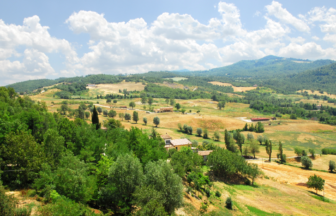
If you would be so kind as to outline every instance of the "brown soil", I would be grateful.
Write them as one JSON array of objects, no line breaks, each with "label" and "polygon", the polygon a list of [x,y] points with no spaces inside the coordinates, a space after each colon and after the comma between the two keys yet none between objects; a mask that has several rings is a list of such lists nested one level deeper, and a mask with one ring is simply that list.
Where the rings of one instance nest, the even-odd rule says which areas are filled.
[{"label": "brown soil", "polygon": [[256,87],[238,87],[231,85],[233,84],[228,83],[224,83],[216,81],[212,81],[214,82],[208,82],[214,85],[225,86],[232,86],[234,90],[234,92],[243,92],[252,90],[258,88]]}]

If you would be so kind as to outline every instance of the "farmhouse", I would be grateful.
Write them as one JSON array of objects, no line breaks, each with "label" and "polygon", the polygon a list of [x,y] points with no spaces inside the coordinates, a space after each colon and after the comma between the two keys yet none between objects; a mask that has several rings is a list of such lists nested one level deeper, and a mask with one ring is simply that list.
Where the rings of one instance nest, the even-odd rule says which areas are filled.
[{"label": "farmhouse", "polygon": [[204,161],[207,161],[207,158],[210,153],[214,151],[212,150],[209,150],[205,151],[198,151],[198,155],[202,156]]},{"label": "farmhouse", "polygon": [[260,121],[268,121],[271,119],[267,118],[251,118],[252,123],[253,122]]},{"label": "farmhouse", "polygon": [[172,137],[167,134],[163,134],[165,135],[161,135],[161,137],[165,142],[166,145],[169,145],[172,138]]},{"label": "farmhouse", "polygon": [[153,110],[157,113],[169,112],[173,112],[173,107],[163,107],[161,108]]},{"label": "farmhouse", "polygon": [[180,150],[182,146],[183,147],[191,147],[192,143],[187,139],[185,138],[183,139],[178,139],[170,140],[170,142],[168,145],[166,142],[165,148],[168,150],[172,148],[175,148],[176,150]]}]

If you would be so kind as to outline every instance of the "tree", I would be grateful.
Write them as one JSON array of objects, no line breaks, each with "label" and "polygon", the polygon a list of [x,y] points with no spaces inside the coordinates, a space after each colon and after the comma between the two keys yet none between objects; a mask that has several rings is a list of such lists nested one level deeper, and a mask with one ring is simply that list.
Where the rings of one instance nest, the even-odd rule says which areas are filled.
[{"label": "tree", "polygon": [[181,132],[182,132],[183,129],[181,123],[178,123],[178,127]]},{"label": "tree", "polygon": [[147,124],[147,118],[145,117],[143,117],[143,121],[146,126]]},{"label": "tree", "polygon": [[175,102],[175,99],[174,98],[170,98],[170,105],[173,106],[174,106]]},{"label": "tree", "polygon": [[107,128],[123,128],[123,127],[120,121],[115,119],[109,119],[108,121],[104,121],[104,126]]},{"label": "tree", "polygon": [[255,159],[255,154],[261,152],[259,150],[259,146],[257,142],[258,141],[253,140],[252,142],[251,140],[250,147],[250,151],[253,155]]},{"label": "tree", "polygon": [[100,127],[99,119],[97,111],[95,106],[94,106],[92,114],[92,124],[95,125],[96,125],[96,129],[99,129]]},{"label": "tree", "polygon": [[262,123],[260,122],[258,122],[255,128],[255,131],[258,133],[263,133],[264,131],[264,127]]},{"label": "tree", "polygon": [[191,126],[189,126],[188,125],[187,130],[190,135],[192,135],[193,129]]},{"label": "tree", "polygon": [[119,117],[120,119],[121,117],[122,121],[125,116],[125,114],[123,113],[119,113]]},{"label": "tree", "polygon": [[186,111],[186,109],[182,108],[181,112],[182,112],[183,115]]},{"label": "tree", "polygon": [[141,98],[141,103],[144,104],[147,102],[147,98],[145,96]]},{"label": "tree", "polygon": [[172,168],[171,164],[163,160],[160,160],[156,162],[150,162],[146,165],[145,170],[146,175],[144,185],[151,186],[162,195],[162,202],[165,209],[168,213],[174,212],[174,210],[182,205],[183,195],[183,188],[182,179],[176,174]]},{"label": "tree", "polygon": [[269,162],[271,162],[272,148],[272,142],[267,140],[265,144],[266,146],[266,151],[269,156]]},{"label": "tree", "polygon": [[329,163],[329,170],[332,174],[335,170],[336,168],[336,163],[335,162],[330,160]]},{"label": "tree", "polygon": [[43,146],[45,155],[47,159],[47,163],[53,168],[57,166],[65,151],[64,145],[65,139],[61,136],[58,134],[57,130],[52,129],[48,129],[44,136]]},{"label": "tree", "polygon": [[306,169],[308,169],[312,168],[313,165],[311,159],[307,156],[302,156],[301,159],[302,166]]},{"label": "tree", "polygon": [[197,133],[200,138],[202,134],[202,129],[201,128],[197,128],[196,133]]},{"label": "tree", "polygon": [[97,110],[99,113],[100,114],[101,114],[103,110],[102,109],[101,107],[98,107]]},{"label": "tree", "polygon": [[118,100],[113,100],[113,104],[114,102],[116,105],[117,101]]},{"label": "tree", "polygon": [[229,197],[227,198],[225,204],[226,202],[226,208],[230,209],[231,211],[232,209],[232,207],[233,205],[231,197]]},{"label": "tree", "polygon": [[248,156],[249,152],[250,154],[250,149],[246,144],[243,149],[243,154],[244,156]]},{"label": "tree", "polygon": [[309,153],[310,153],[313,159],[315,159],[315,150],[313,149],[309,149]]},{"label": "tree", "polygon": [[170,101],[168,97],[165,101],[168,105],[169,104],[169,100]]},{"label": "tree", "polygon": [[138,113],[139,112],[135,111],[133,113],[133,122],[134,120],[137,124],[137,121],[139,121],[139,118]]},{"label": "tree", "polygon": [[128,154],[124,155],[120,155],[117,159],[115,163],[113,163],[109,170],[109,182],[108,184],[111,189],[106,191],[103,194],[112,200],[112,202],[107,202],[112,208],[115,212],[121,213],[127,215],[133,210],[133,193],[135,192],[136,188],[142,185],[145,177],[143,173],[143,169],[139,159],[131,155]]},{"label": "tree", "polygon": [[206,129],[204,129],[203,133],[203,137],[204,139],[208,139],[208,130]]},{"label": "tree", "polygon": [[114,118],[117,114],[118,113],[114,110],[110,110],[108,113],[108,116]]},{"label": "tree", "polygon": [[214,136],[215,140],[219,141],[220,139],[220,135],[218,131],[215,131]]},{"label": "tree", "polygon": [[218,102],[217,106],[219,109],[220,110],[225,107],[225,102],[223,101],[219,102]]},{"label": "tree", "polygon": [[106,100],[106,103],[111,103],[111,99],[110,98]]},{"label": "tree", "polygon": [[134,102],[133,101],[129,103],[129,106],[133,108],[132,109],[136,106]]},{"label": "tree", "polygon": [[156,126],[157,127],[160,123],[160,121],[159,117],[154,117],[153,122]]},{"label": "tree", "polygon": [[184,133],[188,133],[188,126],[189,125],[185,124],[184,123],[183,128]]},{"label": "tree", "polygon": [[237,129],[237,142],[239,149],[241,153],[242,156],[242,144],[244,143],[243,140],[243,139],[239,131]]},{"label": "tree", "polygon": [[315,176],[310,176],[307,183],[308,188],[312,188],[316,190],[316,195],[318,191],[319,190],[323,190],[324,188],[325,180],[315,174],[313,175]]},{"label": "tree", "polygon": [[88,119],[90,116],[90,112],[85,112],[85,117]]},{"label": "tree", "polygon": [[254,138],[253,134],[249,133],[247,135],[247,140],[250,141],[254,140]]},{"label": "tree", "polygon": [[176,102],[175,107],[178,111],[181,107],[182,106],[178,103],[177,104]]},{"label": "tree", "polygon": [[260,144],[261,145],[262,145],[263,139],[263,138],[260,134],[257,138],[257,139]]},{"label": "tree", "polygon": [[153,99],[154,98],[150,97],[148,99],[148,104],[151,106],[153,103]]},{"label": "tree", "polygon": [[103,110],[104,117],[105,116],[109,115],[108,114],[108,111],[107,110]]},{"label": "tree", "polygon": [[131,120],[131,115],[129,113],[125,113],[125,117],[124,115],[125,119],[126,120],[128,121]]}]

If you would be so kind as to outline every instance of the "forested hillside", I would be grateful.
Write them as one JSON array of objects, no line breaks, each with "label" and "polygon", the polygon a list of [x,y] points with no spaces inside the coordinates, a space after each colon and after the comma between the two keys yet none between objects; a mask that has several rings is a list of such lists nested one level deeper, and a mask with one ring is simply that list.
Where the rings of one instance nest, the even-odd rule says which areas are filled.
[{"label": "forested hillside", "polygon": [[322,60],[312,61],[300,59],[291,58],[287,58],[272,56],[267,56],[257,60],[244,60],[228,66],[217,68],[212,69],[207,71],[200,71],[186,72],[180,73],[184,75],[205,76],[217,76],[240,77],[265,78],[269,78],[275,76],[290,74],[299,73],[308,70],[313,69],[333,63],[335,61],[329,60]]}]

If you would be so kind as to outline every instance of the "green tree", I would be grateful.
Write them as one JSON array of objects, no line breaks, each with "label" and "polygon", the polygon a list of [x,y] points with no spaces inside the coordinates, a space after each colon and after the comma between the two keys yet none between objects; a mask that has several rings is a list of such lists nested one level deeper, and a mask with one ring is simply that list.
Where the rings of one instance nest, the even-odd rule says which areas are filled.
[{"label": "green tree", "polygon": [[225,102],[223,101],[219,102],[218,102],[217,106],[219,109],[220,110],[225,107]]},{"label": "green tree", "polygon": [[272,142],[267,140],[265,144],[266,146],[266,152],[269,156],[269,162],[271,162],[272,148]]},{"label": "green tree", "polygon": [[259,150],[259,146],[256,140],[252,140],[250,144],[250,151],[253,155],[255,159],[255,154],[261,152]]},{"label": "green tree", "polygon": [[178,127],[181,132],[182,132],[183,129],[181,123],[178,123]]},{"label": "green tree", "polygon": [[231,197],[229,197],[227,198],[225,204],[226,202],[226,208],[230,209],[231,211],[233,207],[233,203]]},{"label": "green tree", "polygon": [[133,101],[129,103],[129,106],[133,108],[132,109],[136,106],[134,102]]},{"label": "green tree", "polygon": [[188,134],[192,135],[193,129],[191,126],[188,126],[187,130],[188,132]]},{"label": "green tree", "polygon": [[136,188],[142,185],[145,177],[143,173],[143,169],[139,159],[128,154],[122,155],[118,157],[115,163],[113,163],[109,170],[109,187],[111,190],[105,192],[107,196],[112,196],[112,202],[107,202],[113,206],[109,206],[117,213],[120,213],[128,215],[131,213],[134,207],[133,204],[133,193],[135,192]]},{"label": "green tree", "polygon": [[150,97],[148,99],[148,104],[151,106],[153,103],[153,99],[154,98]]},{"label": "green tree", "polygon": [[47,159],[47,163],[53,168],[56,168],[65,151],[64,145],[65,139],[61,136],[60,136],[56,130],[52,129],[48,129],[44,136],[43,146],[45,155]]},{"label": "green tree", "polygon": [[301,159],[302,166],[306,169],[311,169],[313,165],[312,161],[311,160],[308,156],[302,156]]},{"label": "green tree", "polygon": [[134,120],[137,124],[137,121],[139,121],[139,118],[138,113],[139,112],[135,111],[133,113],[133,122]]},{"label": "green tree", "polygon": [[153,122],[156,126],[157,127],[160,123],[160,121],[159,117],[154,117]]},{"label": "green tree", "polygon": [[263,139],[263,138],[260,134],[257,138],[257,139],[260,144],[261,145],[262,145]]},{"label": "green tree", "polygon": [[258,133],[263,133],[264,131],[264,125],[260,122],[258,122],[255,128],[255,131]]},{"label": "green tree", "polygon": [[178,111],[181,107],[182,106],[178,103],[177,104],[176,102],[175,107]]},{"label": "green tree", "polygon": [[315,176],[310,176],[307,183],[308,188],[312,188],[316,190],[316,195],[318,191],[319,190],[323,190],[324,188],[325,180],[315,174],[313,175]]},{"label": "green tree", "polygon": [[143,117],[143,121],[146,126],[147,124],[147,118],[145,117]]},{"label": "green tree", "polygon": [[237,143],[242,156],[242,149],[243,151],[242,146],[243,142],[244,144],[243,139],[241,135],[240,131],[237,130],[236,133],[237,131]]},{"label": "green tree", "polygon": [[108,111],[104,109],[103,112],[104,116],[107,116],[108,115]]},{"label": "green tree", "polygon": [[170,162],[174,169],[174,172],[178,174],[181,178],[185,176],[186,172],[191,171],[198,171],[203,161],[203,158],[196,153],[195,153],[189,148],[184,148],[186,149],[181,149],[181,150],[174,153],[171,157],[171,162]]},{"label": "green tree", "polygon": [[110,110],[108,113],[108,116],[114,118],[117,114],[118,113],[114,110]]},{"label": "green tree", "polygon": [[127,121],[131,120],[131,115],[129,113],[125,113],[124,117],[126,121],[127,119]]},{"label": "green tree", "polygon": [[125,116],[125,114],[123,113],[119,113],[119,118],[121,118],[123,120]]},{"label": "green tree", "polygon": [[186,111],[186,109],[182,108],[181,111],[183,115]]},{"label": "green tree", "polygon": [[201,128],[197,128],[196,133],[197,131],[198,136],[201,137],[202,135],[202,129]]},{"label": "green tree", "polygon": [[174,106],[175,102],[175,99],[174,98],[170,98],[170,105],[173,106]]},{"label": "green tree", "polygon": [[329,170],[332,174],[335,170],[336,168],[336,163],[335,162],[330,160],[329,163]]},{"label": "green tree", "polygon": [[109,128],[123,128],[123,127],[120,121],[115,119],[108,119],[108,121],[104,121],[104,127]]},{"label": "green tree", "polygon": [[101,107],[98,107],[97,110],[99,113],[100,114],[101,114],[103,110],[102,109]]},{"label": "green tree", "polygon": [[203,132],[203,137],[204,139],[208,139],[208,130],[205,128]]},{"label": "green tree", "polygon": [[96,129],[99,129],[100,127],[99,119],[97,111],[95,106],[94,106],[92,114],[92,124],[95,125],[96,125]]},{"label": "green tree", "polygon": [[165,101],[168,105],[169,104],[169,100],[170,101],[168,97]]},{"label": "green tree", "polygon": [[141,98],[141,103],[144,104],[147,102],[147,98],[145,96]]},{"label": "green tree", "polygon": [[215,131],[214,136],[215,140],[219,141],[220,139],[220,135],[218,131]]},{"label": "green tree", "polygon": [[165,209],[168,213],[172,213],[175,209],[180,207],[182,205],[183,195],[183,188],[182,179],[176,174],[172,168],[171,164],[163,160],[155,162],[150,162],[146,165],[145,170],[146,175],[145,176],[145,185],[151,186],[162,195],[162,203]]},{"label": "green tree", "polygon": [[90,116],[90,112],[85,112],[85,117],[88,119]]},{"label": "green tree", "polygon": [[[9,182],[14,186],[18,186],[22,187],[28,185],[29,181],[33,180],[36,173],[34,173],[40,169],[42,164],[45,160],[45,155],[43,147],[35,141],[34,137],[30,133],[19,131],[16,133],[11,132],[6,136],[5,141],[0,147],[1,156],[0,161],[0,165],[4,171],[8,170],[17,170],[17,174],[15,175],[15,179]],[[12,177],[11,173],[5,172],[2,176],[4,182],[5,182]],[[46,148],[47,152],[51,154],[53,153],[53,148],[50,143],[50,148]],[[15,164],[15,166],[6,166],[9,164]],[[58,144],[58,141],[55,142]],[[57,155],[55,152],[55,156]],[[51,132],[47,133],[50,134]]]},{"label": "green tree", "polygon": [[310,153],[313,159],[315,159],[315,150],[313,149],[309,149],[309,153]]},{"label": "green tree", "polygon": [[113,100],[113,103],[116,104],[117,102],[117,100]]},{"label": "green tree", "polygon": [[111,99],[110,98],[106,100],[106,103],[111,103]]}]

